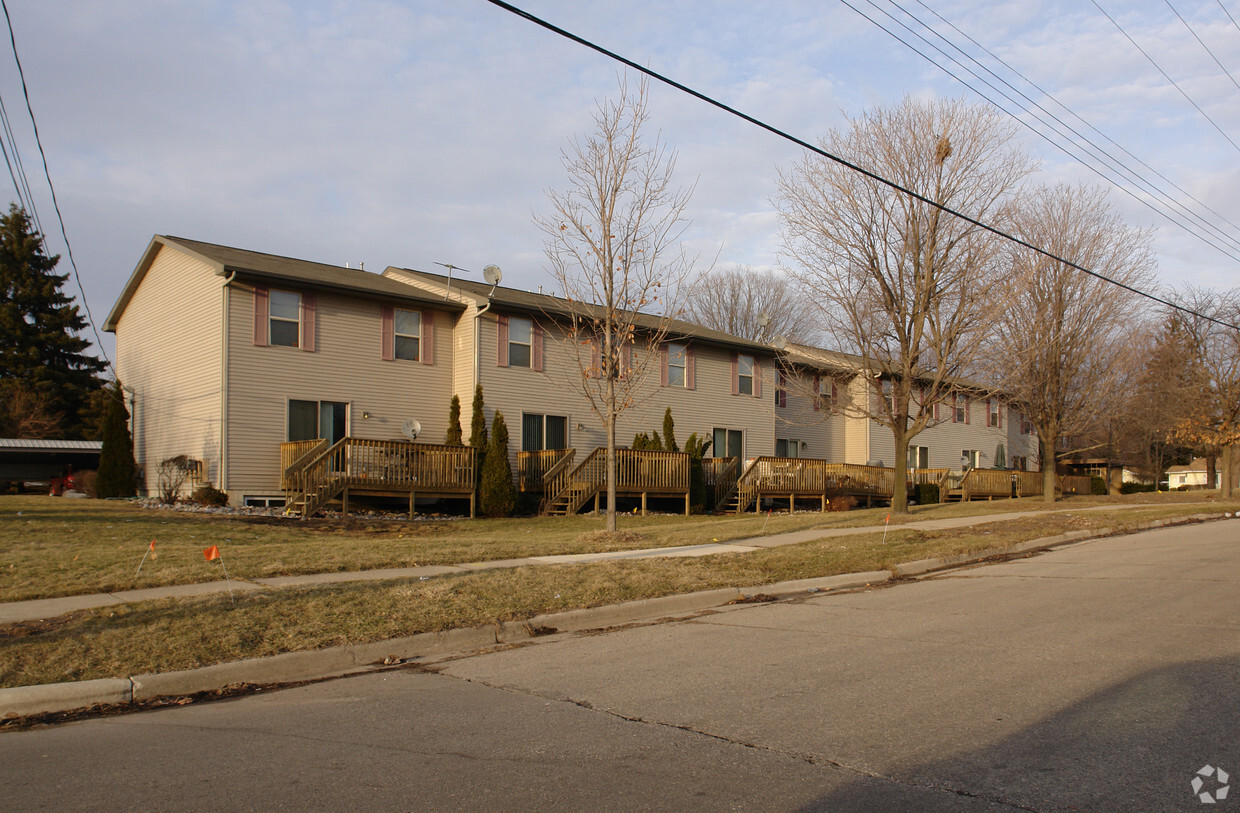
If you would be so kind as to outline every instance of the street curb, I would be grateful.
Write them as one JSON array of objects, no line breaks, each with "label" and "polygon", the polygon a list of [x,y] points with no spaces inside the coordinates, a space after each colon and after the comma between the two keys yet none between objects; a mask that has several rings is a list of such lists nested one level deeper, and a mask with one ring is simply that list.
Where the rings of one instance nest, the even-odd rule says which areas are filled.
[{"label": "street curb", "polygon": [[[1031,552],[1115,534],[1119,529],[1104,528],[1091,531],[1078,531],[1021,542],[1013,546],[900,564],[891,569],[791,581],[749,588],[726,588],[633,601],[600,607],[565,611],[497,625],[418,634],[398,639],[250,659],[168,673],[0,689],[0,719],[73,711],[99,706],[122,706],[167,697],[176,697],[246,685],[274,685],[312,681],[369,671],[400,662],[518,642],[553,633],[569,633],[691,615],[759,595],[781,598],[861,587],[937,572],[998,557]],[[1225,519],[1221,512],[1140,522],[1130,533],[1170,526]]]}]

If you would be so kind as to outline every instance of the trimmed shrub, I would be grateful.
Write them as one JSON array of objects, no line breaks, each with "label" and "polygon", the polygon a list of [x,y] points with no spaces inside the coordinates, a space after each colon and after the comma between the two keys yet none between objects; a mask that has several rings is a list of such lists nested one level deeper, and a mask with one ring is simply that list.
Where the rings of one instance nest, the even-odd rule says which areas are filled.
[{"label": "trimmed shrub", "polygon": [[940,491],[938,483],[922,483],[916,485],[915,494],[915,498],[918,505],[936,504],[940,502]]},{"label": "trimmed shrub", "polygon": [[229,501],[227,492],[214,488],[212,484],[208,482],[201,485],[194,491],[190,499],[193,502],[199,505],[213,507],[222,507],[228,505]]},{"label": "trimmed shrub", "polygon": [[133,441],[129,429],[129,415],[119,381],[109,388],[103,432],[102,447],[96,485],[98,498],[136,497],[137,469],[133,453]]},{"label": "trimmed shrub", "polygon": [[1121,484],[1120,489],[1120,494],[1147,493],[1151,493],[1155,491],[1155,484],[1147,484],[1135,482],[1126,482]]},{"label": "trimmed shrub", "polygon": [[511,467],[508,456],[508,431],[502,413],[496,410],[491,429],[490,438],[482,471],[479,492],[480,511],[486,517],[502,517],[511,515],[516,505],[516,491],[513,481]]},{"label": "trimmed shrub", "polygon": [[455,446],[459,446],[463,445],[463,437],[460,419],[461,413],[461,406],[459,396],[455,394],[451,397],[448,427],[446,436],[445,445]]},{"label": "trimmed shrub", "polygon": [[1095,475],[1091,477],[1091,494],[1104,496],[1108,494],[1108,490],[1106,482],[1104,478],[1100,476]]}]

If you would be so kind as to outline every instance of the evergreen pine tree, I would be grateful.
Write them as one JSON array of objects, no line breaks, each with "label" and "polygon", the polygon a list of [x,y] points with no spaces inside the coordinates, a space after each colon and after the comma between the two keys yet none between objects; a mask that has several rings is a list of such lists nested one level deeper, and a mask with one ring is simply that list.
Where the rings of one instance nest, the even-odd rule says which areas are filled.
[{"label": "evergreen pine tree", "polygon": [[484,404],[482,387],[479,383],[476,387],[472,404],[471,431],[469,445],[476,450],[475,464],[479,479],[485,462],[488,441],[488,437],[486,421],[483,409]]},{"label": "evergreen pine tree", "polygon": [[516,505],[516,491],[513,481],[511,467],[508,455],[508,431],[502,413],[496,410],[492,426],[489,444],[482,472],[479,497],[481,514],[488,517],[501,517],[511,515]]},{"label": "evergreen pine tree", "polygon": [[0,337],[0,380],[19,380],[29,391],[48,399],[48,414],[63,414],[62,434],[74,437],[84,437],[83,415],[92,394],[102,386],[98,374],[106,368],[104,362],[84,353],[91,343],[77,335],[88,323],[61,289],[68,276],[53,273],[60,257],[46,255],[40,237],[24,210],[12,204],[7,214],[0,216]]},{"label": "evergreen pine tree", "polygon": [[136,495],[137,467],[134,458],[133,443],[129,428],[129,413],[124,401],[124,394],[118,382],[109,388],[109,403],[104,425],[102,449],[96,483],[96,490],[98,498],[119,497],[131,497]]},{"label": "evergreen pine tree", "polygon": [[445,444],[451,446],[459,446],[463,445],[463,440],[462,429],[460,420],[461,410],[459,395],[453,394],[450,405],[449,422]]},{"label": "evergreen pine tree", "polygon": [[673,452],[679,452],[680,450],[675,438],[674,431],[674,423],[670,407],[666,408],[663,420],[663,450]]}]

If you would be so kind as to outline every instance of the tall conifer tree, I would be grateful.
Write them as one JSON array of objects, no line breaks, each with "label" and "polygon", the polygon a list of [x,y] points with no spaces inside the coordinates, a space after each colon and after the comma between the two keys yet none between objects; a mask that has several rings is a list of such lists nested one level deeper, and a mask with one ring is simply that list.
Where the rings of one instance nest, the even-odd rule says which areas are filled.
[{"label": "tall conifer tree", "polygon": [[60,258],[46,254],[40,237],[26,212],[14,204],[0,218],[0,338],[0,381],[8,387],[17,387],[47,400],[49,414],[63,415],[60,433],[79,438],[86,432],[83,422],[92,394],[103,386],[97,375],[105,369],[105,362],[85,353],[91,343],[77,335],[88,324],[72,300],[61,291],[68,275],[53,272]]}]

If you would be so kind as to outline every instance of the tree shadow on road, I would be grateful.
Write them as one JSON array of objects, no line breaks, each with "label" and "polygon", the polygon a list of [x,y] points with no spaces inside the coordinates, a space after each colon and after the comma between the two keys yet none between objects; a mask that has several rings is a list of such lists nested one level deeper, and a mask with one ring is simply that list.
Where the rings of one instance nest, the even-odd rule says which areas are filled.
[{"label": "tree shadow on road", "polygon": [[[1121,811],[1218,809],[1216,805],[1204,805],[1190,785],[1198,770],[1207,765],[1223,768],[1233,785],[1240,784],[1240,655],[1177,665],[1147,672],[1079,702],[1060,713],[996,743],[937,761],[899,770],[880,785],[872,778],[861,779],[815,801],[803,810],[846,810],[909,809],[909,797],[920,810],[1000,809]],[[1216,792],[1218,775],[1203,779],[1201,792]],[[1240,805],[1240,787],[1233,787],[1231,794]],[[1203,651],[1213,642],[1201,640]]]}]

